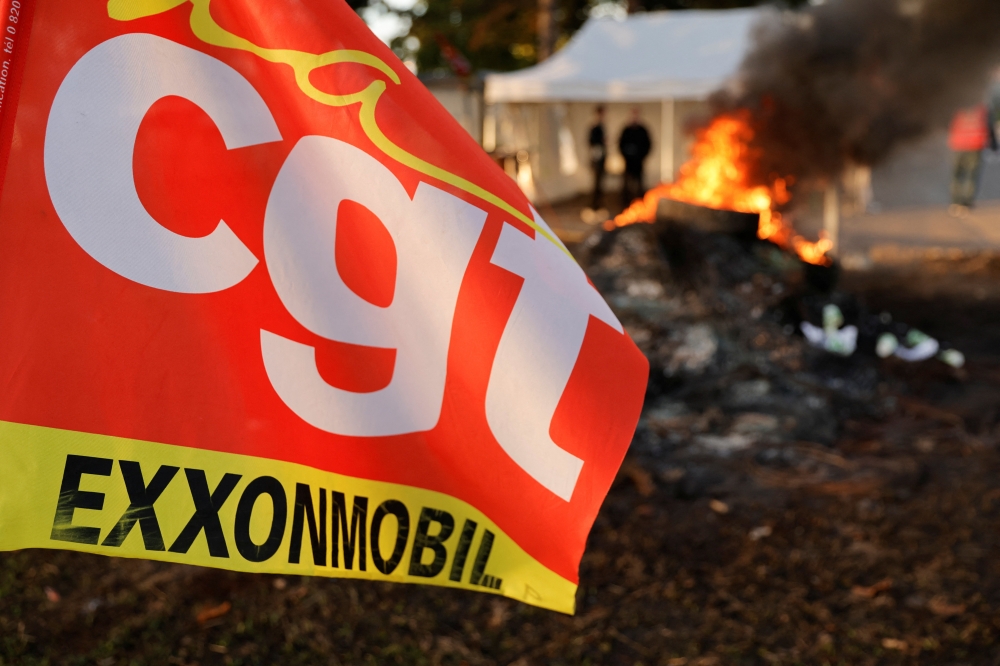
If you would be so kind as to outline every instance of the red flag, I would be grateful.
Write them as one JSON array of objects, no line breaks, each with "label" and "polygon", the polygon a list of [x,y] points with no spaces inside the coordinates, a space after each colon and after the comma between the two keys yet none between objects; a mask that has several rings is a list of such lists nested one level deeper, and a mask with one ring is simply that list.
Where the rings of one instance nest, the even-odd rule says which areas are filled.
[{"label": "red flag", "polygon": [[570,613],[586,536],[627,447],[640,411],[647,370],[645,360],[579,267],[514,185],[344,3],[325,0],[5,0],[4,25],[13,42],[2,66],[0,244],[0,549],[62,548],[250,571],[368,578],[485,590]]}]

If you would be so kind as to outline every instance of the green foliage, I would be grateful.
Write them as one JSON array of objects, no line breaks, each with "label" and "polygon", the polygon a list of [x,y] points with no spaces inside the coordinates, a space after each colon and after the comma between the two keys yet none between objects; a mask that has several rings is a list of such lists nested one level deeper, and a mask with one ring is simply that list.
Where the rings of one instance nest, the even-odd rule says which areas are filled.
[{"label": "green foliage", "polygon": [[[468,59],[474,70],[509,71],[536,64],[536,52],[537,0],[423,0],[411,11],[402,13],[410,17],[412,24],[409,34],[396,40],[393,46],[404,51],[415,45],[411,37],[415,37],[419,42],[414,54],[419,71],[449,70],[449,64],[442,54],[442,41],[451,44]],[[590,4],[588,0],[556,0],[554,17],[557,28],[557,45],[563,44],[586,20]]]},{"label": "green foliage", "polygon": [[[371,6],[381,5],[386,11],[395,11],[411,21],[409,33],[394,40],[392,47],[404,59],[413,58],[420,72],[447,71],[452,68],[442,52],[442,45],[451,45],[469,61],[473,70],[511,71],[537,64],[537,40],[538,0],[418,0],[411,10],[394,10],[391,3],[384,0],[368,0]],[[553,18],[556,28],[556,49],[561,48],[586,20],[594,7],[601,4],[619,4],[633,12],[667,9],[707,9],[744,7],[762,4],[766,0],[629,0],[616,3],[611,0],[554,0]],[[352,7],[365,6],[366,0],[348,0]],[[785,5],[803,4],[808,0],[786,0]]]}]

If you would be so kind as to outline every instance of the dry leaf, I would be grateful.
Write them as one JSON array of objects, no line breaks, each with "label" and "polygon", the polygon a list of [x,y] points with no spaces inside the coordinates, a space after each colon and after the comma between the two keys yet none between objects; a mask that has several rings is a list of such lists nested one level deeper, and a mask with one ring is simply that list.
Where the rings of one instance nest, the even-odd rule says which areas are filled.
[{"label": "dry leaf", "polygon": [[729,513],[730,509],[729,505],[717,499],[713,499],[709,501],[709,506],[711,510],[719,514],[725,514]]},{"label": "dry leaf", "polygon": [[226,615],[231,609],[231,604],[228,600],[216,606],[204,609],[197,614],[197,621],[200,623],[204,623],[210,620]]},{"label": "dry leaf", "polygon": [[508,603],[500,600],[494,600],[491,604],[491,612],[487,623],[489,627],[494,629],[503,625],[507,620],[510,615]]},{"label": "dry leaf", "polygon": [[898,639],[888,638],[884,638],[882,641],[882,646],[887,649],[905,651],[908,649],[908,644],[904,641]]},{"label": "dry leaf", "polygon": [[852,589],[852,595],[858,597],[870,599],[875,597],[879,593],[886,591],[892,587],[893,583],[892,579],[887,578],[869,587],[855,586]]},{"label": "dry leaf", "polygon": [[655,492],[656,486],[652,476],[649,472],[630,460],[622,465],[621,470],[634,484],[639,495],[643,497],[649,497]]},{"label": "dry leaf", "polygon": [[936,615],[943,617],[949,617],[962,614],[966,611],[966,605],[962,604],[951,604],[944,596],[936,596],[927,603],[927,608]]}]

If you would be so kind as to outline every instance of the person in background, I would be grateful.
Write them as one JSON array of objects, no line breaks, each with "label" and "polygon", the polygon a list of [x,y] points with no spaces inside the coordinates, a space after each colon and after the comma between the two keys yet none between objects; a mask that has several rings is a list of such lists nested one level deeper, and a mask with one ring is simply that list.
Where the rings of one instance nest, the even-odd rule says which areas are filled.
[{"label": "person in background", "polygon": [[651,149],[651,142],[649,132],[641,122],[639,107],[633,107],[631,123],[626,126],[622,132],[619,142],[619,150],[625,161],[625,170],[623,179],[622,198],[622,206],[627,208],[633,200],[642,197],[645,193],[643,178],[643,170],[644,162]]},{"label": "person in background", "polygon": [[990,114],[985,103],[958,111],[954,116],[949,133],[949,148],[954,152],[954,168],[951,189],[952,202],[948,213],[958,217],[966,215],[974,204],[978,190],[982,163],[982,152],[988,146],[993,150],[998,149]]},{"label": "person in background", "polygon": [[607,152],[604,124],[604,107],[600,105],[595,108],[595,123],[590,130],[588,141],[591,165],[594,175],[594,181],[592,201],[592,209],[597,210],[603,207],[603,181],[605,175]]}]

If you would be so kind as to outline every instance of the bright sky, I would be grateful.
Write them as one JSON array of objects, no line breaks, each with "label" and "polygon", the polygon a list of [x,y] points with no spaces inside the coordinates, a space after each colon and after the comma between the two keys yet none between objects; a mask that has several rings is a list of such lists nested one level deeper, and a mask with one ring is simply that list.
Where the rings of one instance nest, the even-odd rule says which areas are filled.
[{"label": "bright sky", "polygon": [[[362,15],[374,34],[387,44],[394,38],[407,33],[409,29],[409,22],[396,14],[383,8],[369,7],[361,11]],[[385,0],[385,4],[392,10],[405,10],[410,9],[416,4],[416,0]]]}]

